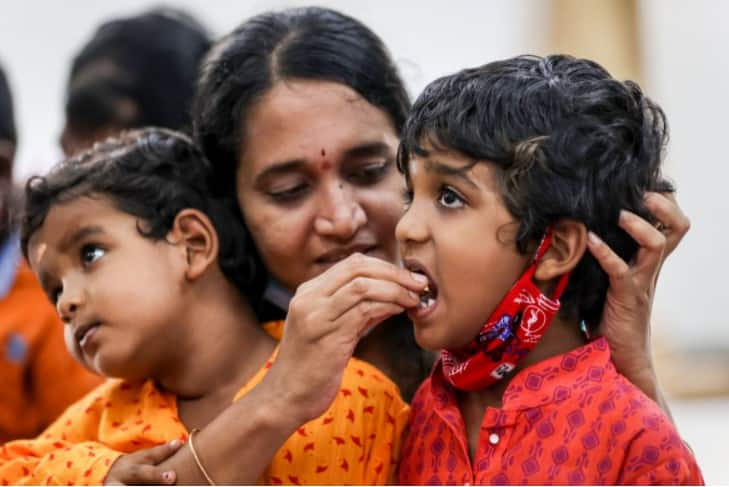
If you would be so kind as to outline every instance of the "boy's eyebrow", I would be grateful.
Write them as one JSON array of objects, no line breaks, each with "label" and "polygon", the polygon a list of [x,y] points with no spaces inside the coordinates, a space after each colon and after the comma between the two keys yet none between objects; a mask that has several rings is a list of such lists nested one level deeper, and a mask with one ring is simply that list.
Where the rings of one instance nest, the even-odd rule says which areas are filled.
[{"label": "boy's eyebrow", "polygon": [[478,187],[465,173],[472,168],[476,164],[474,162],[463,167],[456,168],[432,159],[427,159],[424,165],[426,170],[432,172],[442,175],[451,176],[455,176],[474,188],[478,189]]},{"label": "boy's eyebrow", "polygon": [[63,239],[59,245],[59,249],[63,252],[70,248],[76,244],[80,241],[90,236],[102,233],[105,233],[102,227],[98,225],[88,225],[90,226],[85,226],[77,230],[69,236]]}]

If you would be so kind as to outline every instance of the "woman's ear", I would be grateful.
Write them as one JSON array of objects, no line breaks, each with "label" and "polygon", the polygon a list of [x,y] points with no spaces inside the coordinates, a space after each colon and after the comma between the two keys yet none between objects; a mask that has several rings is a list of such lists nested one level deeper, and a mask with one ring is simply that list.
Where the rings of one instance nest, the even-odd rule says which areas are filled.
[{"label": "woman's ear", "polygon": [[209,218],[199,210],[188,208],[178,212],[167,240],[177,243],[185,254],[186,260],[185,277],[189,280],[196,280],[217,260],[219,249],[219,242],[217,232]]},{"label": "woman's ear", "polygon": [[573,270],[578,264],[585,252],[587,241],[587,230],[584,224],[571,219],[562,219],[552,226],[552,238],[549,248],[537,265],[534,276],[536,281],[549,281]]}]

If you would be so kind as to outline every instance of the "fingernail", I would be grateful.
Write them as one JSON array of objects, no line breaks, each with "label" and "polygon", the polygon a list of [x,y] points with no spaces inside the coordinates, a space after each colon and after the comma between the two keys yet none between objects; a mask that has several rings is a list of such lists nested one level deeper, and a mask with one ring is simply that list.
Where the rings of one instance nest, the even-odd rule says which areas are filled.
[{"label": "fingernail", "polygon": [[170,471],[165,471],[167,472],[163,472],[162,476],[165,481],[168,482],[172,481],[173,479],[174,472]]},{"label": "fingernail", "polygon": [[180,440],[178,439],[173,439],[168,443],[170,447],[175,448],[179,447],[181,444]]},{"label": "fingernail", "polygon": [[427,284],[428,280],[427,276],[424,275],[419,273],[411,272],[412,277],[417,281],[424,284]]},{"label": "fingernail", "polygon": [[412,291],[408,291],[409,296],[413,299],[415,300],[419,299],[417,295]]},{"label": "fingernail", "polygon": [[594,233],[592,231],[588,231],[588,239],[592,245],[598,245],[601,243],[601,239]]}]

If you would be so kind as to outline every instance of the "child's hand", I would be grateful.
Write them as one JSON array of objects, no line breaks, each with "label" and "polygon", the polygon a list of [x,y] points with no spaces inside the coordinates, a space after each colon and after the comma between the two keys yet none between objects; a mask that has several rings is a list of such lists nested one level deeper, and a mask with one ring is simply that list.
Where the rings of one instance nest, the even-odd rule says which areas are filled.
[{"label": "child's hand", "polygon": [[284,392],[287,398],[282,398],[282,407],[296,407],[292,412],[302,423],[322,414],[335,398],[340,386],[343,372],[362,334],[385,319],[419,304],[419,294],[428,282],[411,272],[376,258],[355,254],[343,260],[315,278],[299,286],[290,303],[278,357],[266,378],[280,382],[276,389]]},{"label": "child's hand", "polygon": [[608,275],[610,282],[599,332],[606,337],[611,347],[613,360],[618,370],[654,400],[660,400],[652,362],[650,335],[650,317],[658,274],[667,255],[672,252],[689,229],[690,223],[672,197],[656,193],[647,193],[645,200],[646,206],[661,224],[657,228],[633,213],[622,211],[618,224],[641,245],[634,260],[628,264],[619,257],[603,242],[592,235],[588,242],[588,248]]},{"label": "child's hand", "polygon": [[157,465],[176,453],[182,445],[181,440],[173,440],[162,445],[139,451],[119,457],[112,465],[104,481],[104,485],[121,485],[144,484],[171,485],[176,482],[176,475],[174,471],[159,469]]}]

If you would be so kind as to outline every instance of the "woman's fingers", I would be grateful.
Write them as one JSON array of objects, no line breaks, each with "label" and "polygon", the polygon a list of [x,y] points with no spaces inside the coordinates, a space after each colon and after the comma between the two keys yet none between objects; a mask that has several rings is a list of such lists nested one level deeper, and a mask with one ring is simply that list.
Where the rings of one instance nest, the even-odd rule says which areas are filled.
[{"label": "woman's fingers", "polygon": [[675,248],[690,228],[690,220],[683,212],[677,203],[674,194],[665,194],[650,192],[645,195],[644,202],[646,207],[656,218],[660,224],[660,230],[666,237],[666,243],[665,256],[669,255]]},{"label": "woman's fingers", "polygon": [[419,295],[397,283],[385,280],[366,277],[356,277],[343,286],[330,297],[331,304],[329,308],[331,318],[335,320],[354,307],[363,303],[388,303],[395,304],[404,309],[416,306],[419,302]]},{"label": "woman's fingers", "polygon": [[635,214],[626,210],[622,210],[619,218],[618,225],[624,230],[639,244],[639,248],[635,258],[634,268],[638,271],[647,273],[651,281],[660,268],[664,257],[666,245],[666,237],[656,228],[647,221]]},{"label": "woman's fingers", "polygon": [[414,273],[377,258],[366,256],[362,254],[353,254],[330,268],[319,276],[304,284],[296,291],[308,292],[317,287],[320,294],[332,296],[342,287],[357,277],[366,277],[390,281],[417,292],[421,291],[427,284],[427,278],[419,274]]},{"label": "woman's fingers", "polygon": [[393,303],[366,301],[362,301],[342,315],[338,321],[360,323],[357,336],[359,338],[367,333],[373,328],[381,323],[389,317],[402,313],[406,308]]},{"label": "woman's fingers", "polygon": [[630,269],[627,263],[621,258],[601,239],[597,235],[590,231],[588,235],[587,245],[588,249],[598,262],[599,264],[609,277],[611,282],[622,278]]}]

